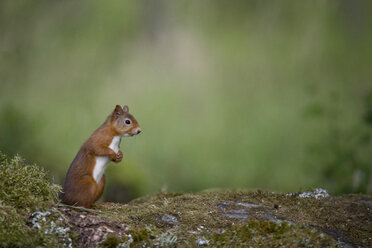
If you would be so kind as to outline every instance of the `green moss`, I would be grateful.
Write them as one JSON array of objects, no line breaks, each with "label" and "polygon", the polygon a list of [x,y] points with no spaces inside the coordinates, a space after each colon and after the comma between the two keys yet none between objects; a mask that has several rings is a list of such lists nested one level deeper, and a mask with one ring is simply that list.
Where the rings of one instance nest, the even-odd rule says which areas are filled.
[{"label": "green moss", "polygon": [[24,212],[50,206],[55,203],[58,193],[60,190],[60,186],[53,184],[49,181],[49,177],[45,170],[35,165],[26,164],[24,160],[19,156],[15,156],[14,158],[10,159],[0,152],[0,178],[3,178],[0,181],[0,199],[5,204],[13,207],[20,211]]},{"label": "green moss", "polygon": [[314,229],[306,228],[295,225],[292,225],[285,222],[277,223],[269,221],[250,221],[244,225],[232,227],[227,230],[224,230],[222,234],[214,234],[210,239],[210,245],[215,246],[242,247],[252,246],[255,247],[283,247],[281,246],[290,247],[336,247],[336,242],[327,235]]},{"label": "green moss", "polygon": [[65,223],[56,207],[57,197],[60,187],[51,183],[47,174],[43,169],[34,165],[27,165],[24,160],[18,156],[11,159],[7,158],[4,154],[0,153],[0,243],[0,247],[33,247],[38,246],[53,247],[67,245],[72,242],[69,236],[69,229],[65,227]]},{"label": "green moss", "polygon": [[147,228],[142,228],[131,232],[132,236],[134,242],[139,242],[144,241],[149,239],[153,239],[155,237],[151,234],[153,233]]},{"label": "green moss", "polygon": [[169,230],[165,231],[152,226],[148,226],[145,228],[137,228],[130,230],[129,234],[131,238],[130,246],[131,248],[150,247],[175,247],[179,244],[177,236],[181,236],[181,232],[177,232],[174,230]]},{"label": "green moss", "polygon": [[35,231],[28,227],[25,222],[25,218],[21,215],[20,216],[13,207],[4,205],[0,201],[0,247],[31,247],[31,244],[37,243],[39,238],[35,235]]},{"label": "green moss", "polygon": [[114,235],[110,234],[112,235],[108,235],[104,241],[102,242],[101,246],[105,248],[116,248],[120,243],[120,239]]}]

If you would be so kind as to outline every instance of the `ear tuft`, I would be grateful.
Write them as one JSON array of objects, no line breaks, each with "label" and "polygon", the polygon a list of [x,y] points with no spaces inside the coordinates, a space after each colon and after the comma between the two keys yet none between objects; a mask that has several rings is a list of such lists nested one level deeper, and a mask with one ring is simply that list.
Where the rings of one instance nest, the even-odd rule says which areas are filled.
[{"label": "ear tuft", "polygon": [[116,118],[117,117],[123,114],[123,110],[120,105],[116,105],[115,110],[114,108],[113,114]]},{"label": "ear tuft", "polygon": [[126,114],[127,113],[129,112],[129,107],[126,105],[124,105],[123,110]]}]

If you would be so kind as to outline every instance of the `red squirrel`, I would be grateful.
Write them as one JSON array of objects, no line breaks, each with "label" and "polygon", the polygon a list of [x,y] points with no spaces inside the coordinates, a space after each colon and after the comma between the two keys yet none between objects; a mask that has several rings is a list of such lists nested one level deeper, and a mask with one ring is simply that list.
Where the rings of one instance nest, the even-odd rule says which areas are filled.
[{"label": "red squirrel", "polygon": [[106,120],[85,142],[80,149],[70,166],[66,176],[63,191],[60,196],[62,202],[69,205],[82,206],[88,208],[101,197],[105,186],[105,177],[104,172],[110,161],[118,163],[122,160],[123,154],[119,148],[120,142],[122,137],[132,136],[140,133],[141,129],[135,118],[129,112],[129,108],[125,105],[122,109],[120,105],[116,105],[114,111],[108,116]]}]

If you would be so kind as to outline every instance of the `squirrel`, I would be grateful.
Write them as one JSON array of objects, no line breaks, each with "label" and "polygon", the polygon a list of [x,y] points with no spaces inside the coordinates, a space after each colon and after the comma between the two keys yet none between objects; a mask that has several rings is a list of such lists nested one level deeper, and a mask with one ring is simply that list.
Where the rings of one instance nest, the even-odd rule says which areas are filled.
[{"label": "squirrel", "polygon": [[104,123],[87,139],[78,152],[71,164],[67,172],[64,185],[63,190],[60,196],[62,203],[70,205],[80,206],[88,208],[102,196],[106,181],[104,173],[106,168],[110,161],[117,163],[121,161],[123,157],[123,153],[119,148],[120,142],[122,137],[134,136],[140,133],[141,129],[136,119],[129,113],[129,108],[125,105],[122,109],[120,105],[116,105],[114,111],[109,115]]}]

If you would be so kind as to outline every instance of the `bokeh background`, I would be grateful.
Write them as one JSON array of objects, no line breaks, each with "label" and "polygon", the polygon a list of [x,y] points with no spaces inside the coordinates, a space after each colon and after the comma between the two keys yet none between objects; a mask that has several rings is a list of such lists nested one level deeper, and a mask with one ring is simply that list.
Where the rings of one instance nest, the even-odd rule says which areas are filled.
[{"label": "bokeh background", "polygon": [[55,1],[1,0],[0,5],[0,150],[10,155],[18,153],[28,160],[46,168],[56,183],[62,184],[68,167],[82,144],[114,108],[116,104],[127,104],[143,129],[142,135],[123,139],[121,146],[125,158],[121,164],[111,164],[106,171],[107,181],[105,200],[125,202],[136,197],[157,192],[161,190],[190,192],[213,188],[245,188],[287,192],[303,190],[313,187],[322,187],[334,194],[357,192],[372,193],[372,144],[371,140],[372,102],[372,2],[355,0],[331,1],[266,1],[168,0]]}]

